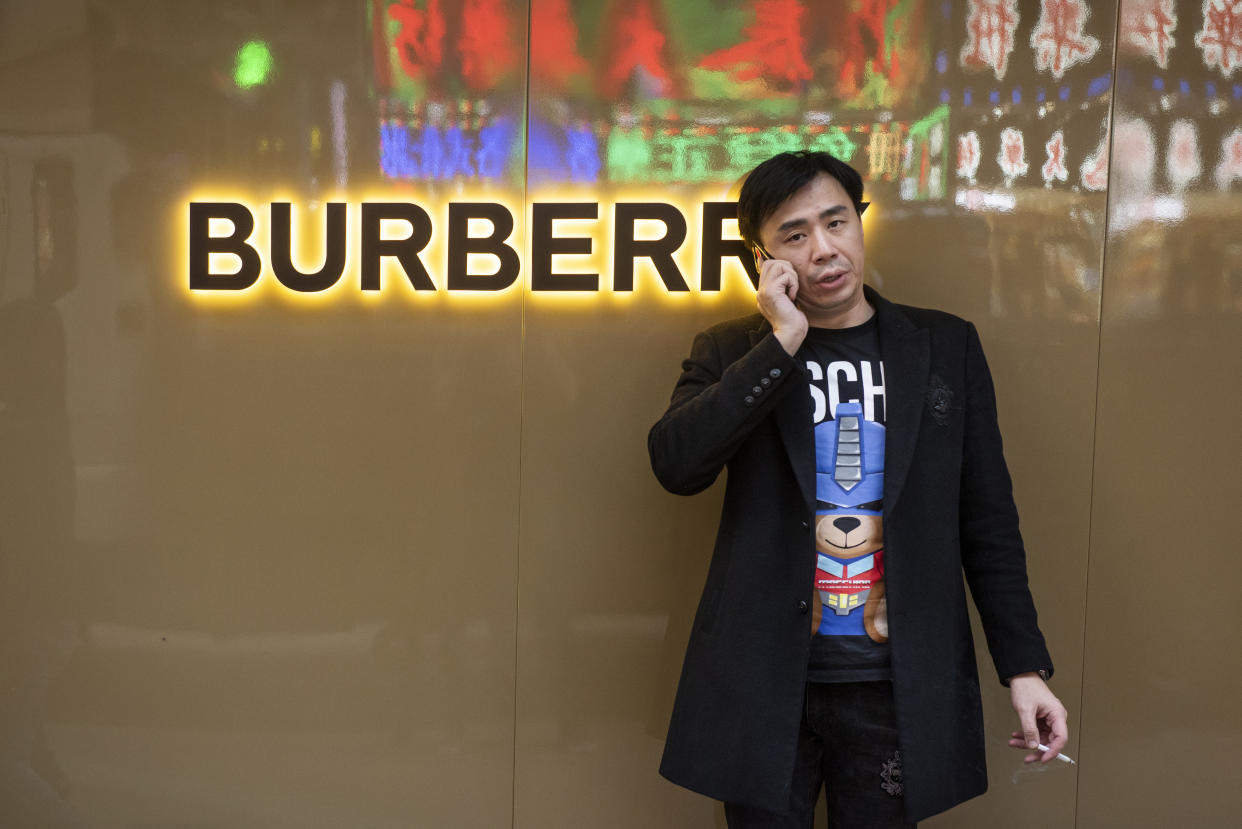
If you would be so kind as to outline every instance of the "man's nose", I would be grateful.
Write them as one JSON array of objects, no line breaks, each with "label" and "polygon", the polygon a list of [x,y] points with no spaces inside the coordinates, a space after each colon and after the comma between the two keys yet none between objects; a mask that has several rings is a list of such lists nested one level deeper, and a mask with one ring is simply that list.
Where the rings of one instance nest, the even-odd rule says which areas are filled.
[{"label": "man's nose", "polygon": [[812,256],[815,261],[820,261],[832,258],[836,252],[836,247],[835,240],[824,229],[819,229],[813,233],[811,237],[812,243]]}]

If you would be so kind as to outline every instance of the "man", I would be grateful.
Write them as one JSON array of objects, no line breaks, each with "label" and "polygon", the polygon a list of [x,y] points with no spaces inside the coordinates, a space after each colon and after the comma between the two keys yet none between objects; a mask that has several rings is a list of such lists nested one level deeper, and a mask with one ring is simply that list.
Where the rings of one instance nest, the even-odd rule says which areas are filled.
[{"label": "man", "polygon": [[1044,682],[1053,670],[1028,588],[1025,557],[997,424],[993,387],[976,331],[970,323],[942,312],[895,305],[864,285],[863,188],[858,172],[824,152],[778,154],[751,171],[739,197],[739,229],[760,268],[758,314],[720,324],[697,335],[667,411],[648,435],[653,470],[665,488],[682,495],[701,491],[729,468],[719,531],[683,668],[660,772],[676,783],[723,801],[730,827],[810,827],[820,788],[826,789],[831,829],[906,826],[985,791],[986,775],[978,682],[962,572],[981,616],[998,676],[1008,687],[1022,727],[1008,744],[1028,750],[1027,762],[1053,760],[1067,739],[1066,711]]}]

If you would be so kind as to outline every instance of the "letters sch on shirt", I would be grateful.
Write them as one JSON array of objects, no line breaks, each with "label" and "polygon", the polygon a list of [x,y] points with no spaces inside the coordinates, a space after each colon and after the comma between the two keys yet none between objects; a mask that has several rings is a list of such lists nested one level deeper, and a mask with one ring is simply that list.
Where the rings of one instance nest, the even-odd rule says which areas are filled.
[{"label": "letters sch on shirt", "polygon": [[845,361],[834,361],[824,364],[809,359],[806,364],[811,380],[810,391],[814,406],[813,422],[817,424],[829,418],[841,402],[860,403],[863,407],[863,415],[866,420],[883,423],[885,419],[885,387],[883,363],[865,360],[857,362]]}]

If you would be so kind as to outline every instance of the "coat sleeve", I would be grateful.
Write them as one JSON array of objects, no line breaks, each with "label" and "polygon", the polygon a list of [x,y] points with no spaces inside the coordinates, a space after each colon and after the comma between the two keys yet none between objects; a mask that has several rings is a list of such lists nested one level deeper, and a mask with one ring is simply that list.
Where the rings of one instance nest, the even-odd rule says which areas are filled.
[{"label": "coat sleeve", "polygon": [[967,393],[959,517],[963,567],[975,605],[979,611],[992,659],[1002,684],[1016,674],[1044,669],[1051,673],[1053,666],[1040,630],[1028,581],[1025,552],[999,430],[993,384],[975,326],[970,324],[967,337],[966,370]]},{"label": "coat sleeve", "polygon": [[653,471],[663,487],[676,494],[694,494],[710,486],[752,430],[770,413],[776,402],[796,384],[797,362],[770,332],[736,360],[728,361],[721,343],[727,338],[719,327],[697,334],[677,382],[668,409],[649,432],[648,447]]}]

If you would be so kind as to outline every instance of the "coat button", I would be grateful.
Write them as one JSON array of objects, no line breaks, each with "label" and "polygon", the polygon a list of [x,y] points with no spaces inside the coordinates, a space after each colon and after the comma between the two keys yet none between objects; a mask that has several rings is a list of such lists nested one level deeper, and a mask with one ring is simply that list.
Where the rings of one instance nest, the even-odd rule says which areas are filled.
[{"label": "coat button", "polygon": [[775,368],[769,371],[769,375],[773,378],[779,378],[782,372],[779,368]]},{"label": "coat button", "polygon": [[800,614],[806,614],[808,611],[808,604],[805,600],[801,600],[798,605],[798,609]]},{"label": "coat button", "polygon": [[768,387],[771,385],[771,381],[768,377],[764,377],[760,379],[760,385],[764,387]]},{"label": "coat button", "polygon": [[803,529],[809,529],[810,525],[808,521],[806,520],[802,520],[801,525]]},{"label": "coat button", "polygon": [[752,394],[757,395],[761,395],[764,389],[760,386],[757,385],[752,388]]},{"label": "coat button", "polygon": [[755,397],[747,395],[744,399],[744,403],[748,406],[753,406],[755,402]]}]

